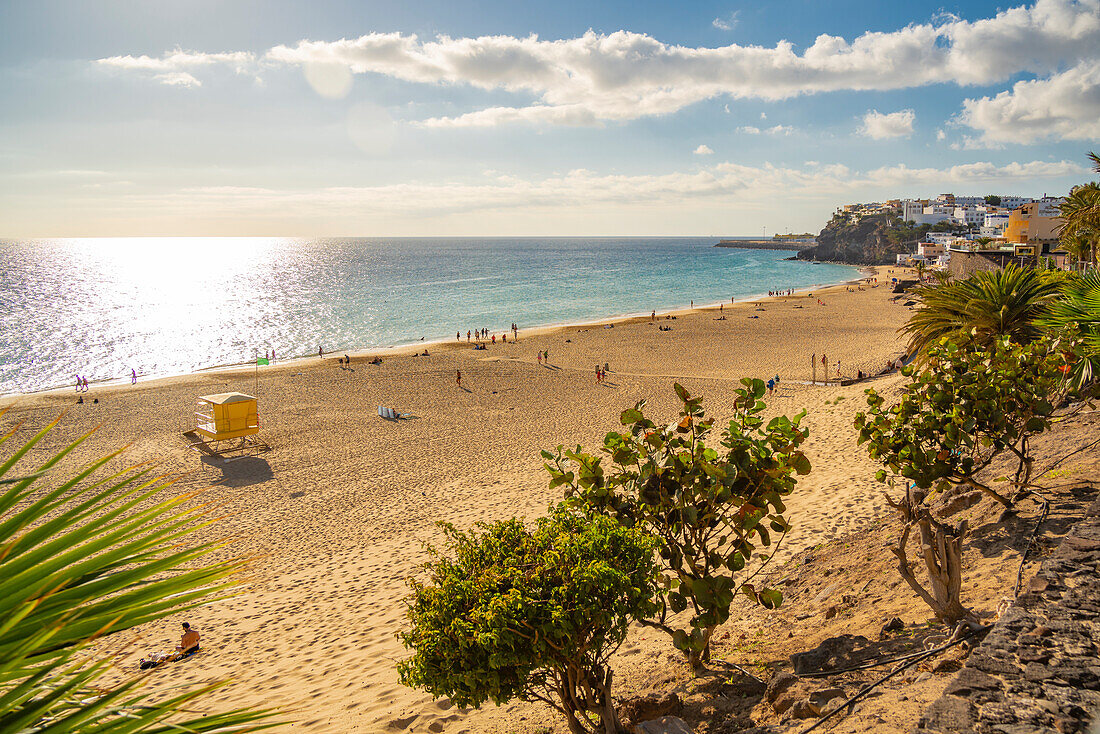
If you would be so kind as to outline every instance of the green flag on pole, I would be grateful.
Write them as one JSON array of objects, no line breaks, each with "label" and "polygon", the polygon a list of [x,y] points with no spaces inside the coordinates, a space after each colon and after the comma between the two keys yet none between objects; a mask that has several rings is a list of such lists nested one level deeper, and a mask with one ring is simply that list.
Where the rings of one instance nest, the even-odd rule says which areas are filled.
[{"label": "green flag on pole", "polygon": [[270,363],[268,358],[257,358],[257,366],[269,365]]}]

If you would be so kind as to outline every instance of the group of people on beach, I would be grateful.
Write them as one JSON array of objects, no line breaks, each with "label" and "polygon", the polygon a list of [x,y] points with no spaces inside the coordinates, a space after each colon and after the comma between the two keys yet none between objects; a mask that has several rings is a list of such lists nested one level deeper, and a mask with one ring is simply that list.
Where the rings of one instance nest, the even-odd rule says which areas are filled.
[{"label": "group of people on beach", "polygon": [[[490,343],[495,344],[497,336],[495,333],[490,334],[488,328],[478,328],[480,329],[468,330],[466,334],[466,339],[468,343],[473,339],[480,341],[488,339]],[[503,331],[500,336],[502,343],[507,343],[507,332],[511,331],[513,335],[513,341],[518,340],[518,325],[513,322],[508,330]],[[456,331],[456,341],[461,341],[462,336],[460,331]]]},{"label": "group of people on beach", "polygon": [[605,363],[602,367],[599,363],[595,365],[595,379],[597,385],[602,383],[606,378],[606,373],[610,370],[609,363]]},{"label": "group of people on beach", "polygon": [[771,290],[767,293],[769,297],[790,296],[794,294],[794,289],[783,289],[781,290]]}]

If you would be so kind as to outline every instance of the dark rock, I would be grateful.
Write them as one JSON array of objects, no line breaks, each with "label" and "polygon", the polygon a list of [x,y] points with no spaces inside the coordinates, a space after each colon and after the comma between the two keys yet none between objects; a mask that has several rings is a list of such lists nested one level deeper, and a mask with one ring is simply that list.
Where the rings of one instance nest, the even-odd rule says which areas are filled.
[{"label": "dark rock", "polygon": [[692,734],[691,730],[683,720],[674,716],[665,716],[658,719],[646,721],[634,727],[635,734]]},{"label": "dark rock", "polygon": [[799,681],[799,677],[787,672],[781,672],[774,674],[769,680],[764,695],[765,700],[769,703],[773,703],[779,696]]},{"label": "dark rock", "polygon": [[788,711],[789,716],[797,719],[816,718],[818,713],[808,700],[803,699],[794,702]]},{"label": "dark rock", "polygon": [[846,698],[846,694],[843,689],[835,687],[831,687],[817,690],[811,693],[807,699],[810,707],[814,711],[815,715],[820,715],[824,713],[832,701],[841,698]]},{"label": "dark rock", "polygon": [[939,661],[932,668],[933,672],[939,674],[955,672],[961,669],[962,663],[958,659],[952,658],[948,658]]},{"label": "dark rock", "polygon": [[944,695],[967,696],[975,692],[988,691],[997,691],[1001,689],[1001,683],[995,678],[971,667],[963,668],[953,681],[945,688]]},{"label": "dark rock", "polygon": [[654,719],[669,715],[678,715],[683,709],[682,701],[676,693],[672,692],[664,694],[651,694],[644,697],[627,700],[618,707],[619,718],[625,722],[637,723]]},{"label": "dark rock", "polygon": [[964,699],[952,696],[943,696],[928,707],[918,723],[918,727],[932,731],[971,731],[977,716],[977,708],[970,702]]},{"label": "dark rock", "polygon": [[886,637],[889,633],[902,630],[904,629],[904,624],[899,617],[894,617],[883,626],[880,633],[880,639]]},{"label": "dark rock", "polygon": [[[822,670],[840,668],[857,663],[867,656],[865,651],[869,641],[865,636],[843,635],[826,639],[815,649],[790,655],[790,660],[794,668],[794,672],[799,675]],[[863,655],[857,654],[862,649]]]}]

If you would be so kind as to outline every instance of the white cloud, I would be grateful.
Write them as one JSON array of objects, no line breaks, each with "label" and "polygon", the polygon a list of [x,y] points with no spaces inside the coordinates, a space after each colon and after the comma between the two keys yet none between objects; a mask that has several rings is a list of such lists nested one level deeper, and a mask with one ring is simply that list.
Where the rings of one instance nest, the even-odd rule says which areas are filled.
[{"label": "white cloud", "polygon": [[257,69],[257,61],[254,54],[247,52],[209,53],[185,51],[178,48],[159,58],[155,58],[145,55],[137,56],[127,55],[98,59],[95,63],[100,66],[123,71],[150,73],[155,81],[171,86],[200,87],[202,82],[189,71],[218,66],[230,66],[239,74],[255,73]]},{"label": "white cloud", "polygon": [[710,155],[714,153],[714,152],[710,147],[705,144],[701,144],[693,151],[695,155]]},{"label": "white cloud", "polygon": [[1095,140],[1100,138],[1100,60],[1091,60],[1046,79],[1016,82],[1011,91],[1004,91],[992,97],[965,100],[958,122],[981,132],[980,141],[987,145],[1002,143],[1028,143],[1045,138],[1077,140]]},{"label": "white cloud", "polygon": [[952,142],[949,147],[953,150],[988,150],[992,149],[997,150],[1003,149],[1004,146],[1000,144],[983,140],[983,139],[965,135],[958,141]]},{"label": "white cloud", "polygon": [[776,136],[781,135],[786,136],[791,134],[795,129],[791,126],[786,126],[780,124],[764,129],[754,126],[742,126],[737,128],[737,132],[754,135],[765,134]]},{"label": "white cloud", "polygon": [[937,141],[942,141],[946,139],[946,133],[944,129],[941,128],[936,130],[936,137]]},{"label": "white cloud", "polygon": [[875,139],[884,139],[900,137],[906,137],[912,134],[915,117],[915,113],[911,108],[897,112],[889,113],[880,113],[876,110],[870,110],[863,116],[863,125],[857,130],[860,134]]},{"label": "white cloud", "polygon": [[249,53],[209,54],[175,51],[162,58],[120,56],[98,61],[106,66],[148,73],[188,71],[217,62],[250,69],[267,64],[343,66],[355,74],[373,73],[420,84],[454,84],[518,94],[524,99],[515,106],[503,106],[422,122],[432,127],[489,126],[516,122],[585,125],[673,113],[691,104],[721,96],[772,100],[839,90],[894,90],[940,83],[992,85],[1020,73],[1050,75],[1085,61],[1096,61],[1100,47],[1100,0],[1038,0],[1032,5],[1013,8],[973,22],[948,15],[890,32],[866,32],[851,40],[823,34],[800,53],[785,40],[770,48],[735,44],[714,48],[671,45],[644,34],[622,31],[606,34],[589,31],[577,38],[554,40],[503,35],[461,39],[442,36],[428,42],[403,33],[377,33],[334,41],[303,40],[293,46],[276,45],[259,61]]},{"label": "white cloud", "polygon": [[201,86],[201,81],[188,72],[180,72],[169,72],[162,74],[155,75],[154,78],[164,84],[172,86],[195,87]]},{"label": "white cloud", "polygon": [[562,105],[556,106],[534,105],[527,107],[493,107],[453,117],[430,118],[416,124],[429,128],[455,128],[484,127],[512,123],[543,123],[567,126],[591,126],[601,124],[590,110],[580,105]]},{"label": "white cloud", "polygon": [[735,11],[724,17],[716,17],[712,22],[712,26],[717,29],[725,31],[731,31],[739,24],[739,15],[740,11]]},{"label": "white cloud", "polygon": [[767,118],[767,116],[765,112],[761,112],[760,115],[760,119],[762,120],[766,120]]}]

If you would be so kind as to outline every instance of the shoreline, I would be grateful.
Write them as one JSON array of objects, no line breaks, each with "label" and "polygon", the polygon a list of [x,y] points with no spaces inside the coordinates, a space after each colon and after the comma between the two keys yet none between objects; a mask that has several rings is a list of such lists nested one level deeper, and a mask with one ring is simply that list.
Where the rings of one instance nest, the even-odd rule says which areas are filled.
[{"label": "shoreline", "polygon": [[[92,388],[110,390],[141,385],[155,385],[170,381],[221,373],[230,374],[245,370],[254,370],[258,367],[253,360],[200,367],[189,372],[138,375],[139,383],[131,383],[127,377],[89,381],[89,392],[78,393],[72,384],[49,387],[29,391],[0,393],[0,407],[18,399],[61,394],[73,389],[74,394],[89,395]],[[279,359],[276,364],[263,366],[260,372],[297,365],[311,365],[346,353],[353,359],[365,357],[407,356],[418,352],[423,348],[461,349],[465,345],[481,343],[475,339],[460,342],[444,339],[426,340],[420,341],[327,352],[324,358],[313,355],[301,355]],[[531,337],[608,324],[627,324],[650,319],[650,315],[643,312],[630,312],[585,320],[538,325],[519,329],[519,334]],[[701,310],[716,309],[721,305],[734,305],[782,299],[788,296],[752,295],[730,301],[715,302],[694,307],[680,305],[656,311],[656,316],[677,316]],[[832,263],[855,269],[860,277],[835,282],[808,286],[794,290],[794,297],[819,289],[828,289],[860,282],[878,267],[840,263]]]}]

